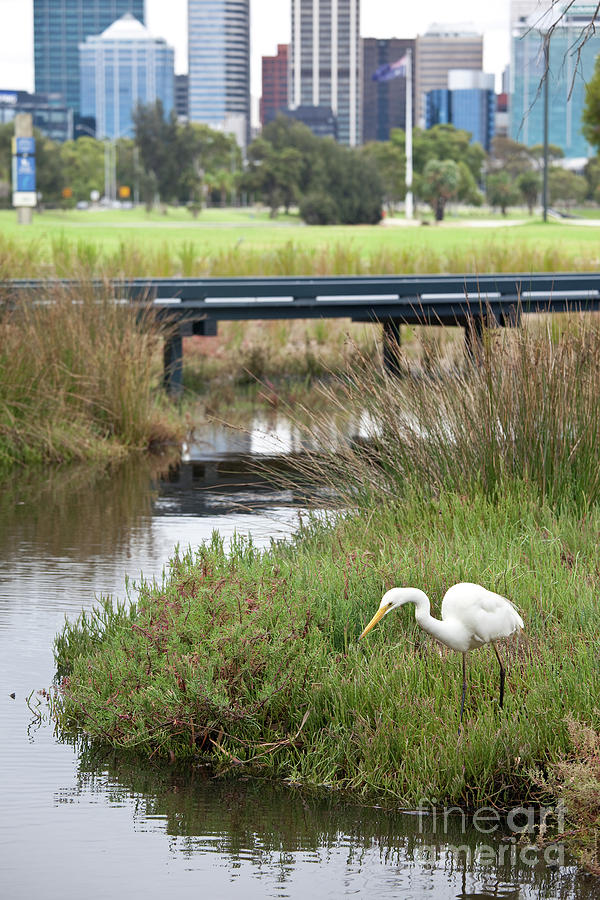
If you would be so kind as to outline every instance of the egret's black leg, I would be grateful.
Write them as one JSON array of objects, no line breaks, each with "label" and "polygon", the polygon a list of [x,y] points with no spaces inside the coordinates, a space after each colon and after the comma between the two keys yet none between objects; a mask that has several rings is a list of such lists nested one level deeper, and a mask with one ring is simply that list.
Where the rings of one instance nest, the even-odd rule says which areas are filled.
[{"label": "egret's black leg", "polygon": [[463,651],[462,658],[462,669],[463,675],[462,692],[460,714],[460,720],[459,733],[460,731],[460,726],[462,726],[465,699],[466,689],[466,655]]},{"label": "egret's black leg", "polygon": [[501,710],[503,707],[504,690],[505,674],[505,670],[502,661],[500,657],[495,643],[493,643],[494,650],[496,654],[499,663],[500,669],[500,693],[499,704]]}]

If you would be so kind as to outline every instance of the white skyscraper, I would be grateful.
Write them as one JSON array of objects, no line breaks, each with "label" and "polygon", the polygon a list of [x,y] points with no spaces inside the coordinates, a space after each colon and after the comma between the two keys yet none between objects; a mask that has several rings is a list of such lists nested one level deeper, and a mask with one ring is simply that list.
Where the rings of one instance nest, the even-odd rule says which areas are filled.
[{"label": "white skyscraper", "polygon": [[339,142],[355,147],[361,142],[362,128],[361,116],[362,108],[362,43],[360,39],[360,0],[292,0],[291,44],[290,51],[289,106],[293,109],[303,106],[330,107],[337,119],[337,132]]},{"label": "white skyscraper", "polygon": [[174,50],[161,38],[154,38],[143,24],[127,12],[99,35],[89,36],[79,45],[80,61],[80,108],[82,115],[96,119],[96,137],[116,139],[133,136],[133,115],[137,105],[153,105],[158,99],[162,102],[164,113],[168,117],[174,104]]}]

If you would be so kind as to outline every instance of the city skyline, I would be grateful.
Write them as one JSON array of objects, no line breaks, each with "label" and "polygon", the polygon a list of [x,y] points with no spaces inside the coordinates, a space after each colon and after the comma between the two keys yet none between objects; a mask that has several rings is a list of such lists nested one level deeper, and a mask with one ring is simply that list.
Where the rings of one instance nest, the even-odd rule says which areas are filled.
[{"label": "city skyline", "polygon": [[[455,0],[451,17],[445,0],[431,0],[420,8],[400,7],[390,9],[389,0],[370,0],[362,3],[361,20],[361,37],[410,38],[424,31],[432,22],[471,23],[484,34],[484,70],[495,74],[497,87],[501,73],[508,62],[510,53],[509,30],[509,0],[502,0],[491,9],[476,0]],[[0,20],[3,24],[0,34],[0,89],[33,90],[33,0],[0,0]],[[251,0],[251,92],[254,99],[253,119],[257,119],[257,105],[261,90],[261,56],[276,54],[277,43],[288,43],[290,39],[291,0]],[[146,23],[152,35],[166,39],[175,49],[175,73],[187,72],[187,0],[170,0],[169,4],[155,0],[146,0]]]}]

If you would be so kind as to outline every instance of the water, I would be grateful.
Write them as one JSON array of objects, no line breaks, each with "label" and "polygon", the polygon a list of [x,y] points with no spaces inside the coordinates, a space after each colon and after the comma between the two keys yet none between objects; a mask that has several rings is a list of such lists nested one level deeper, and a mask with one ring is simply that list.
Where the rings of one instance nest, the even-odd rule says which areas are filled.
[{"label": "water", "polygon": [[36,717],[37,689],[50,685],[53,677],[52,640],[65,618],[92,606],[96,594],[126,595],[126,576],[159,577],[175,545],[196,545],[217,528],[228,539],[235,530],[251,533],[259,546],[293,531],[300,501],[289,492],[271,490],[247,472],[248,455],[300,449],[297,437],[288,424],[267,435],[261,421],[233,442],[222,431],[205,432],[187,449],[183,466],[159,476],[150,464],[138,461],[103,476],[82,468],[36,476],[16,475],[0,494],[0,792],[0,897],[15,900],[23,898],[154,898],[169,894],[178,898],[276,898],[368,896],[381,897],[449,897],[590,898],[597,896],[597,881],[580,873],[568,859],[536,857],[524,862],[520,846],[502,841],[500,832],[485,836],[457,817],[442,828],[427,817],[349,806],[295,789],[241,780],[215,780],[203,769],[184,775],[160,766],[133,764],[113,755],[95,758],[60,740]]}]

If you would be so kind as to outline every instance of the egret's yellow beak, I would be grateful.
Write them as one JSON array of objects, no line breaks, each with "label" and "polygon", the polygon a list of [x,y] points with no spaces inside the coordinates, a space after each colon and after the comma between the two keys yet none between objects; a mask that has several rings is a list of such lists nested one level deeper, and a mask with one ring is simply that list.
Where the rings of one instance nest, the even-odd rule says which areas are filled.
[{"label": "egret's yellow beak", "polygon": [[363,638],[384,616],[388,612],[390,607],[386,606],[387,607],[380,607],[377,612],[369,623],[365,628],[360,636],[359,640]]}]

